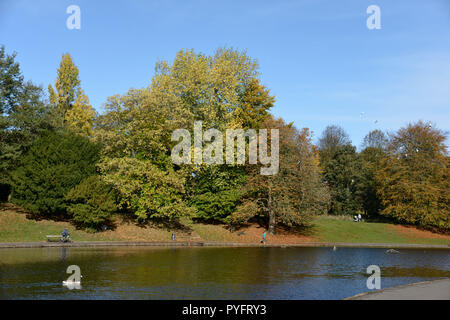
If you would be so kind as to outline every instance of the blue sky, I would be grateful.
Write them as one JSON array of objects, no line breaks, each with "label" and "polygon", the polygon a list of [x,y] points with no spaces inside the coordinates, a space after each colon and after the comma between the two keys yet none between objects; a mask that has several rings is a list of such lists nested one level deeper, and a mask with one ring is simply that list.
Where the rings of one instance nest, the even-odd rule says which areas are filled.
[{"label": "blue sky", "polygon": [[[359,146],[365,134],[374,129],[391,131],[419,119],[433,122],[441,129],[450,130],[450,0],[398,0],[394,1],[360,0],[235,1],[151,1],[130,0],[124,1],[82,1],[0,0],[0,44],[5,44],[7,52],[15,51],[25,77],[45,87],[54,82],[62,53],[70,53],[79,69],[82,86],[94,107],[100,111],[108,96],[125,93],[130,87],[139,88],[149,85],[154,72],[154,65],[158,59],[172,61],[178,50],[184,48],[210,54],[218,47],[226,46],[244,50],[259,62],[262,81],[276,97],[276,104],[272,112],[288,121],[294,121],[298,128],[307,127],[314,131],[315,140],[328,124],[339,124],[348,132],[354,144]],[[72,3],[81,8],[81,30],[70,30],[66,28],[67,8]],[[367,7],[374,4],[381,8],[381,30],[370,30],[366,27]]]}]

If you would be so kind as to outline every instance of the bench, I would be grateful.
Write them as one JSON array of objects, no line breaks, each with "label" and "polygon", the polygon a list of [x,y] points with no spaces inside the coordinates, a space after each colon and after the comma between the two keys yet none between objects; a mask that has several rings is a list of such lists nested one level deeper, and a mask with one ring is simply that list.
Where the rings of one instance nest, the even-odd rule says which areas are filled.
[{"label": "bench", "polygon": [[70,236],[68,236],[65,238],[61,235],[46,235],[47,239],[47,241],[51,242],[52,241],[62,241],[66,242],[67,241],[71,241],[70,238]]}]

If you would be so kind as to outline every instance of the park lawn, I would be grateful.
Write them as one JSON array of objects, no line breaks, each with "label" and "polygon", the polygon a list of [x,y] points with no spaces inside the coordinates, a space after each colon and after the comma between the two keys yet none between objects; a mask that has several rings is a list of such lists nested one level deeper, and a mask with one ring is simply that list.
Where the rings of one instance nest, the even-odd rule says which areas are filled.
[{"label": "park lawn", "polygon": [[[138,226],[133,221],[123,219],[119,216],[115,217],[116,226],[115,230],[93,233],[78,230],[68,222],[45,220],[38,221],[27,218],[25,213],[9,206],[0,208],[0,242],[21,242],[46,241],[46,235],[59,235],[66,227],[74,241],[171,241],[171,233],[175,233],[179,241],[189,240],[194,241],[233,242],[256,243],[260,241],[265,228],[255,225],[244,227],[231,233],[224,224],[214,224],[196,223],[184,217],[181,221],[187,230],[171,230],[152,225]],[[428,244],[450,244],[450,236],[437,234],[411,227],[376,222],[370,223],[364,222],[356,223],[349,217],[319,216],[314,218],[312,228],[302,233],[290,233],[279,229],[276,235],[267,235],[267,242],[277,244],[292,244],[306,242],[336,242],[359,243],[397,243]]]},{"label": "park lawn", "polygon": [[[411,227],[378,222],[353,222],[352,217],[348,216],[339,217],[326,215],[315,217],[313,221],[313,226],[302,234],[295,233],[289,234],[278,232],[275,236],[267,235],[268,243],[280,243],[323,242],[366,243],[385,243],[416,244],[436,244],[445,245],[450,244],[450,236],[430,232]],[[233,242],[259,242],[265,229],[259,226],[252,225],[231,233],[222,225],[217,225],[198,223],[193,223],[187,220],[182,222],[193,229],[204,241]],[[244,234],[239,235],[240,231]]]},{"label": "park lawn", "polygon": [[417,228],[378,222],[353,222],[351,217],[320,216],[315,218],[313,230],[313,234],[317,237],[319,241],[326,242],[368,243],[393,243],[430,244],[450,244],[450,236],[446,235],[438,234],[427,231],[421,230]]},{"label": "park lawn", "polygon": [[46,241],[46,235],[60,235],[63,229],[67,228],[72,240],[77,241],[169,241],[171,238],[171,233],[165,229],[148,226],[143,227],[139,226],[132,222],[123,220],[119,217],[114,217],[117,223],[117,227],[114,231],[110,230],[96,233],[92,233],[81,230],[77,230],[74,225],[68,222],[45,220],[38,221],[27,218],[25,213],[19,212],[15,210],[0,208],[0,242],[23,242]]}]

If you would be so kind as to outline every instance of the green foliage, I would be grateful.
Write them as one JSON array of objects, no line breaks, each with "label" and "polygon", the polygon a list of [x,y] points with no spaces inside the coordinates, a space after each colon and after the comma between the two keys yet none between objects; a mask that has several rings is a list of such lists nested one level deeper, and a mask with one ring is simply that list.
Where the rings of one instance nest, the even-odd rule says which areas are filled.
[{"label": "green foliage", "polygon": [[18,63],[14,61],[16,54],[9,55],[5,53],[5,48],[1,46],[0,51],[0,193],[4,194],[4,198],[8,196],[10,187],[10,173],[19,165],[20,161],[26,153],[33,142],[37,138],[41,132],[50,128],[49,122],[48,107],[42,100],[43,93],[41,88],[34,85],[30,82],[25,82],[21,73],[20,68]]},{"label": "green foliage", "polygon": [[359,187],[360,187],[359,194],[362,200],[363,209],[367,217],[374,218],[378,216],[382,208],[381,200],[377,193],[379,186],[376,180],[376,176],[381,166],[381,161],[387,156],[384,149],[377,147],[366,147],[360,154],[362,162],[362,182]]},{"label": "green foliage", "polygon": [[127,95],[110,97],[107,107],[109,112],[101,117],[95,139],[104,146],[102,158],[99,167],[105,181],[112,186],[118,192],[120,199],[119,203],[122,209],[132,210],[141,221],[151,218],[157,218],[176,219],[182,215],[190,215],[192,210],[183,202],[185,191],[185,181],[186,173],[182,170],[174,170],[170,156],[171,144],[171,134],[176,128],[180,128],[186,119],[185,111],[181,108],[177,97],[159,92],[158,89],[152,90],[143,89],[141,90],[131,90]]},{"label": "green foliage", "polygon": [[23,77],[21,73],[19,64],[15,61],[16,53],[9,55],[7,54],[4,46],[0,46],[0,115],[7,114],[11,112],[13,108],[17,105],[22,93],[21,90],[23,83]]},{"label": "green foliage", "polygon": [[96,163],[99,158],[99,146],[91,143],[88,139],[70,132],[47,132],[38,138],[23,159],[21,166],[12,173],[12,183],[13,187],[12,202],[22,206],[35,215],[51,218],[65,215],[67,206],[64,197],[68,191],[77,185],[84,179],[96,173]]},{"label": "green foliage", "polygon": [[347,145],[351,145],[350,139],[348,135],[343,128],[337,125],[328,125],[322,133],[321,137],[319,138],[318,145],[320,153],[320,161],[323,169],[331,159],[340,148]]},{"label": "green foliage", "polygon": [[360,191],[361,191],[363,179],[362,174],[362,162],[360,157],[356,152],[356,147],[349,145],[335,147],[334,152],[324,166],[324,178],[330,189],[332,198],[331,205],[329,213],[334,214],[356,214],[362,212],[362,203]]},{"label": "green foliage", "polygon": [[239,107],[236,111],[237,122],[241,124],[242,128],[259,129],[262,122],[264,121],[268,114],[268,110],[274,106],[275,98],[269,94],[269,90],[260,84],[258,79],[253,79],[245,86],[240,98]]},{"label": "green foliage", "polygon": [[[217,177],[221,194],[216,194],[210,183],[205,184],[205,179],[214,175],[213,171],[194,169],[192,165],[177,166],[172,163],[170,153],[175,143],[171,139],[172,132],[176,129],[185,128],[192,132],[195,119],[203,121],[205,126],[222,129],[251,124],[264,116],[273,103],[273,99],[268,92],[256,79],[256,63],[244,53],[229,49],[219,49],[212,57],[190,51],[180,50],[172,64],[163,61],[156,64],[156,73],[149,88],[129,91],[126,95],[109,97],[107,105],[107,113],[99,117],[95,139],[104,146],[100,169],[106,181],[119,192],[121,206],[134,211],[139,219],[156,218],[176,219],[183,215],[191,215],[199,209],[198,216],[207,219],[222,219],[232,211],[239,199],[240,185],[231,183],[227,186],[220,186],[221,177]],[[187,188],[187,181],[195,170],[198,179]],[[191,187],[202,189],[203,193],[186,189]],[[233,175],[232,170],[228,173],[226,169],[218,170]],[[254,113],[254,120],[249,116]],[[221,197],[226,197],[225,203]]]},{"label": "green foliage", "polygon": [[[184,128],[192,127],[193,120],[201,120],[207,128],[213,127],[220,130],[232,127],[241,126],[245,118],[236,117],[237,111],[247,110],[243,113],[248,113],[248,109],[253,103],[260,108],[262,102],[268,105],[264,109],[270,108],[270,101],[265,102],[269,96],[267,90],[256,81],[258,64],[244,53],[231,49],[219,48],[211,57],[201,53],[196,53],[192,50],[179,50],[172,64],[162,60],[156,66],[156,74],[152,82],[152,90],[164,95],[172,95],[177,97],[184,109],[189,111],[190,115],[187,119],[189,126]],[[254,101],[259,98],[260,102]]]},{"label": "green foliage", "polygon": [[242,194],[242,186],[246,179],[245,168],[242,166],[216,165],[202,168],[194,174],[187,186],[190,191],[188,201],[190,205],[196,209],[196,213],[195,217],[207,220],[226,221],[226,218],[235,211],[240,202]]},{"label": "green foliage", "polygon": [[[9,55],[0,47],[0,201],[6,201],[12,185],[12,200],[38,216],[54,218],[68,214],[77,225],[94,230],[108,221],[117,208],[134,212],[138,220],[155,219],[178,219],[183,216],[233,223],[244,223],[255,216],[265,219],[271,233],[276,226],[307,226],[313,216],[327,211],[333,214],[354,214],[363,212],[371,218],[381,214],[401,222],[445,230],[449,230],[450,183],[449,158],[445,141],[447,134],[421,121],[401,129],[389,138],[380,130],[371,131],[364,139],[362,152],[358,154],[345,131],[339,126],[328,126],[319,140],[318,152],[311,142],[309,129],[298,130],[291,124],[275,119],[268,113],[276,101],[259,81],[257,63],[243,52],[223,47],[210,56],[190,50],[180,50],[172,63],[161,61],[156,64],[155,75],[147,88],[131,89],[128,93],[107,98],[106,113],[97,117],[81,87],[78,70],[68,53],[62,56],[54,87],[48,86],[50,105],[44,101],[42,88],[24,81],[15,53]],[[202,121],[204,128],[229,129],[241,128],[245,129],[276,128],[280,130],[280,160],[279,173],[272,176],[260,175],[261,165],[173,165],[170,153],[175,143],[171,138],[173,130],[185,128],[192,133],[194,121]]]},{"label": "green foliage", "polygon": [[100,168],[106,182],[114,187],[118,192],[120,196],[119,206],[123,209],[132,210],[136,215],[139,221],[143,221],[149,218],[161,218],[170,220],[179,218],[184,215],[191,216],[192,210],[183,201],[183,196],[185,192],[183,176],[169,168],[162,170],[148,160],[124,157],[105,160],[100,164]]},{"label": "green foliage", "polygon": [[118,210],[115,201],[115,196],[112,188],[106,185],[98,174],[85,179],[78,185],[73,188],[66,194],[65,199],[68,204],[67,210],[76,225],[92,230],[98,230],[102,225],[111,223],[112,214]]},{"label": "green foliage", "polygon": [[81,82],[79,78],[79,72],[70,55],[66,53],[62,57],[60,65],[57,71],[57,78],[55,82],[55,90],[50,84],[48,88],[50,101],[54,114],[54,125],[57,127],[65,127],[79,134],[87,136],[92,136],[93,132],[93,121],[96,114],[94,110],[89,103],[89,100],[81,88]]}]

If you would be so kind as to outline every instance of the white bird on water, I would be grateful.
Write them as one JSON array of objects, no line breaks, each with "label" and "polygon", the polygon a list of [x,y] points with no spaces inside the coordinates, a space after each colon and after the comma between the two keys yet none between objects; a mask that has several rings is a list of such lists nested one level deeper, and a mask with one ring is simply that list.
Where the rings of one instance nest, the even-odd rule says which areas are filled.
[{"label": "white bird on water", "polygon": [[84,276],[80,275],[80,280],[78,281],[73,280],[67,281],[62,281],[62,284],[66,286],[70,286],[77,285],[81,284],[81,278]]}]

